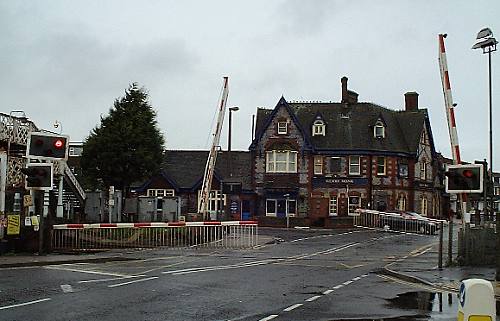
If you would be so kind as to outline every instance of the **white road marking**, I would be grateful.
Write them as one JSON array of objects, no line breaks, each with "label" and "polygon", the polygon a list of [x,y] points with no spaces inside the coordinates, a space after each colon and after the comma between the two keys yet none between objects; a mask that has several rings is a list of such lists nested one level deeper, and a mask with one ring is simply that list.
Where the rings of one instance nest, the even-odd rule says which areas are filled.
[{"label": "white road marking", "polygon": [[307,302],[311,302],[316,300],[322,296],[319,295],[315,295],[317,296],[314,296],[305,300]]},{"label": "white road marking", "polygon": [[348,285],[354,282],[351,280],[344,282],[343,285]]},{"label": "white road marking", "polygon": [[333,290],[329,289],[331,290],[327,290],[322,293],[325,295],[327,295],[335,291]]},{"label": "white road marking", "polygon": [[24,303],[7,306],[0,307],[0,311],[1,310],[18,307],[25,306],[38,303],[48,301],[52,299],[50,298],[47,298],[43,299],[27,302]]},{"label": "white road marking", "polygon": [[104,275],[109,276],[124,277],[128,277],[129,275],[122,274],[116,273],[102,272],[98,271],[86,270],[73,269],[60,267],[56,266],[46,266],[45,269],[60,270],[74,272],[84,273],[91,274]]},{"label": "white road marking", "polygon": [[130,284],[135,283],[146,281],[147,281],[159,278],[160,277],[154,276],[156,277],[152,277],[144,279],[140,279],[127,282],[121,283],[110,285],[108,285],[109,288],[113,288],[116,287]]},{"label": "white road marking", "polygon": [[64,293],[69,293],[74,292],[72,286],[68,284],[64,284],[60,285],[61,288]]},{"label": "white road marking", "polygon": [[304,304],[298,303],[300,304],[295,304],[291,306],[290,306],[283,310],[284,312],[288,312],[293,310],[303,305]]},{"label": "white road marking", "polygon": [[370,276],[368,275],[370,274],[365,274],[361,276],[362,278]]},{"label": "white road marking", "polygon": [[345,286],[342,284],[339,285],[335,286],[334,285],[333,289],[336,290]]},{"label": "white road marking", "polygon": [[356,277],[351,280],[353,281],[357,281],[361,279],[361,277]]},{"label": "white road marking", "polygon": [[204,267],[200,267],[184,269],[179,270],[167,271],[161,272],[164,274],[180,275],[211,271],[220,270],[225,270],[229,269],[242,268],[255,266],[269,264],[284,260],[285,259],[267,259],[267,260],[247,262],[235,264]]},{"label": "white road marking", "polygon": [[267,317],[259,320],[260,321],[268,321],[273,319],[279,316],[277,315],[271,315]]},{"label": "white road marking", "polygon": [[88,280],[83,280],[77,282],[79,283],[92,283],[105,282],[118,280],[122,280],[126,279],[131,278],[145,277],[147,275],[132,275],[134,276],[130,276],[115,278],[98,279]]}]

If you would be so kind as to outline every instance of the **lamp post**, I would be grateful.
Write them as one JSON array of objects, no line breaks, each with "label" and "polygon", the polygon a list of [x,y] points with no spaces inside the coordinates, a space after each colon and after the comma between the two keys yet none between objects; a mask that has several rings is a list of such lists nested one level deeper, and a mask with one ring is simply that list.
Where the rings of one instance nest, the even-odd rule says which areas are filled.
[{"label": "lamp post", "polygon": [[[471,49],[482,49],[483,54],[488,54],[489,100],[489,152],[490,160],[489,176],[492,180],[493,170],[493,146],[492,123],[492,88],[491,53],[497,50],[496,46],[498,42],[493,36],[492,31],[488,28],[484,28],[478,32],[476,39],[479,41]],[[500,282],[500,219],[499,215],[496,215],[497,248],[497,255],[496,280]],[[490,194],[491,205],[490,208],[493,212],[493,195]],[[485,203],[485,210],[487,207]]]},{"label": "lamp post", "polygon": [[232,172],[231,155],[231,149],[232,129],[232,112],[235,112],[239,110],[239,107],[235,106],[229,108],[229,119],[228,138],[228,162],[229,172],[229,176],[232,176]]},{"label": "lamp post", "polygon": [[231,146],[232,130],[232,112],[235,112],[239,110],[239,107],[235,106],[229,108],[229,123],[228,140],[228,152],[232,151],[231,150]]}]

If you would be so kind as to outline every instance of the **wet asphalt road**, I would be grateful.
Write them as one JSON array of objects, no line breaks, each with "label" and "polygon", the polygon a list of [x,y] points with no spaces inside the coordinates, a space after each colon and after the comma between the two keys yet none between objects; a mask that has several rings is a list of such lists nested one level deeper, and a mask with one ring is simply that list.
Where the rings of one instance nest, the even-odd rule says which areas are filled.
[{"label": "wet asphalt road", "polygon": [[[329,231],[260,229],[260,234],[274,236],[277,242],[249,250],[144,250],[141,260],[88,264],[70,264],[41,267],[0,269],[0,320],[257,320],[342,320],[349,319],[368,320],[408,316],[411,320],[428,319],[429,312],[412,305],[405,305],[397,300],[398,295],[423,290],[413,285],[379,276],[373,272],[407,255],[418,255],[437,240],[437,236],[428,236],[386,233],[367,230],[339,230]],[[437,314],[435,320],[455,320],[449,316]]]}]

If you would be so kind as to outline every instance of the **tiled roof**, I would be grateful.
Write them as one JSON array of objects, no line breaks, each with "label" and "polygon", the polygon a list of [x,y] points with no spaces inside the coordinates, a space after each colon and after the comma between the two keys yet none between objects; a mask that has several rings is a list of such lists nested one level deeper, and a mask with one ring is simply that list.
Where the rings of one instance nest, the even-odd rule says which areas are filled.
[{"label": "tiled roof", "polygon": [[[411,111],[395,111],[372,103],[361,102],[352,104],[336,103],[288,103],[289,108],[294,114],[308,141],[316,151],[348,151],[352,150],[375,151],[382,151],[398,153],[416,153],[422,129],[425,122],[426,115],[425,110]],[[265,128],[268,123],[273,111],[269,109],[258,109],[256,123],[256,140]],[[317,117],[321,117],[326,126],[326,136],[312,136],[312,126]],[[373,127],[379,119],[386,125],[386,138],[374,138]]]},{"label": "tiled roof", "polygon": [[[201,182],[204,172],[208,156],[208,151],[169,150],[165,152],[165,157],[162,166],[163,173],[180,188],[187,189],[191,189]],[[251,156],[249,151],[233,151],[230,153],[231,157],[232,176],[229,175],[229,154],[226,150],[218,153],[215,172],[215,176],[223,181],[242,182],[242,188],[245,190],[251,190]]]}]

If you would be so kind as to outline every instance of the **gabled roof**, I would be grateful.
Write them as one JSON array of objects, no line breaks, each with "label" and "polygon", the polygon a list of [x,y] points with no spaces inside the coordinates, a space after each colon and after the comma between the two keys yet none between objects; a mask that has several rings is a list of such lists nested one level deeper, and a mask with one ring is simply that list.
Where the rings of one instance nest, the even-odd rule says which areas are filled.
[{"label": "gabled roof", "polygon": [[[382,152],[402,154],[415,154],[419,143],[420,135],[424,127],[424,123],[428,123],[431,143],[432,135],[425,110],[409,111],[395,111],[369,102],[358,102],[356,103],[290,103],[286,104],[292,112],[292,118],[296,121],[304,136],[305,141],[309,142],[316,152],[344,152],[353,151]],[[274,110],[258,109],[256,124],[256,138],[252,144],[251,149],[256,144],[271,121],[278,106]],[[326,136],[312,136],[310,128],[318,114],[321,114],[326,125]],[[382,118],[386,126],[386,138],[376,138],[373,134],[373,127],[379,118]]]},{"label": "gabled roof", "polygon": [[[162,168],[163,173],[181,189],[193,189],[200,184],[202,180],[208,156],[208,151],[169,150],[165,152],[165,156],[163,161]],[[218,153],[214,177],[219,180],[228,181],[242,182],[242,190],[251,190],[251,168],[252,164],[250,152],[246,151],[230,151],[231,158],[232,176],[229,175],[229,152],[223,151]]]}]

